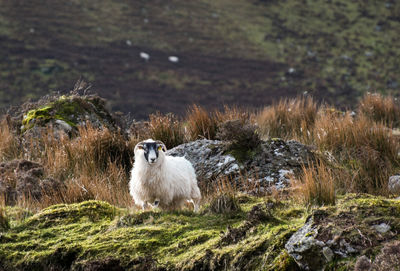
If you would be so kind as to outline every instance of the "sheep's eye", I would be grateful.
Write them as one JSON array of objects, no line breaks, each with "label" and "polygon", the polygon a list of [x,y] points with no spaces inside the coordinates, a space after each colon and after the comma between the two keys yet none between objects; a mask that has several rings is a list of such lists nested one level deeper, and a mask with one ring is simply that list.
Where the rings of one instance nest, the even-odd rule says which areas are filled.
[{"label": "sheep's eye", "polygon": [[158,151],[162,150],[162,146],[158,146]]}]

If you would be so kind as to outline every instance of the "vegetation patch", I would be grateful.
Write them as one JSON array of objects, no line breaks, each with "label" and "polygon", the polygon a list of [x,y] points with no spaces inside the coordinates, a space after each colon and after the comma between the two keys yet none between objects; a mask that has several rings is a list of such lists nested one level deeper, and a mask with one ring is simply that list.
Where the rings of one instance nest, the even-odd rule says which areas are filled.
[{"label": "vegetation patch", "polygon": [[[244,214],[232,216],[212,213],[196,214],[188,211],[172,212],[130,212],[99,201],[89,201],[76,204],[62,204],[51,206],[32,216],[21,219],[3,232],[0,242],[0,257],[1,267],[8,270],[21,270],[26,269],[39,270],[46,266],[61,267],[68,270],[82,266],[106,264],[113,261],[126,270],[136,270],[139,258],[154,270],[160,268],[190,270],[200,265],[213,269],[221,269],[231,265],[240,268],[260,268],[264,254],[270,244],[275,244],[274,250],[283,250],[284,241],[277,240],[285,236],[284,232],[292,231],[303,223],[304,218],[284,219],[272,223],[260,213],[259,207],[254,207],[261,199],[252,198],[240,206],[245,210],[253,209],[248,216]],[[270,211],[279,218],[278,209]],[[275,251],[272,258],[277,257],[281,252]],[[227,232],[223,236],[220,232]]]}]

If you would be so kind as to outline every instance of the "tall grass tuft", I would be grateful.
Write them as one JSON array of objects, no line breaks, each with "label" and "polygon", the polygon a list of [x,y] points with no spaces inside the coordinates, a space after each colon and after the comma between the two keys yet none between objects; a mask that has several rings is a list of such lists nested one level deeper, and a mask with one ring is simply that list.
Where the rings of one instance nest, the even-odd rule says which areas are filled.
[{"label": "tall grass tuft", "polygon": [[170,113],[171,114],[162,115],[161,113],[157,113],[149,116],[150,120],[149,125],[149,131],[150,137],[157,140],[161,140],[166,146],[168,150],[169,149],[184,143],[185,139],[184,131],[180,122],[177,117]]},{"label": "tall grass tuft", "polygon": [[188,110],[186,120],[187,124],[186,125],[188,140],[191,141],[203,138],[210,139],[215,139],[218,123],[214,116],[201,107],[196,105],[192,105]]},{"label": "tall grass tuft", "polygon": [[358,109],[359,113],[364,115],[371,120],[376,122],[380,122],[384,123],[388,127],[400,127],[400,107],[399,105],[392,96],[384,96],[380,94],[376,93],[367,93],[362,99],[359,104]]},{"label": "tall grass tuft", "polygon": [[249,110],[236,106],[232,106],[230,107],[225,105],[223,111],[216,110],[213,115],[215,119],[215,120],[218,124],[234,120],[239,120],[242,125],[253,122],[253,117],[251,112]]},{"label": "tall grass tuft", "polygon": [[256,117],[256,121],[258,124],[261,136],[268,138],[272,138],[277,137],[285,139],[301,138],[308,137],[313,126],[317,115],[318,109],[317,103],[312,99],[314,98],[308,96],[306,97],[301,97],[293,99],[285,99],[281,100],[277,103],[265,108]]},{"label": "tall grass tuft", "polygon": [[17,137],[13,132],[10,126],[11,126],[10,121],[8,117],[5,117],[4,119],[0,121],[0,162],[9,160],[20,157],[22,151]]},{"label": "tall grass tuft", "polygon": [[295,190],[297,194],[296,196],[300,198],[303,202],[309,205],[316,205],[320,206],[325,205],[334,205],[336,200],[335,189],[336,175],[331,168],[327,166],[320,160],[315,163],[316,164],[311,164],[310,168],[303,167],[302,175],[300,179],[302,181],[295,183]]},{"label": "tall grass tuft", "polygon": [[327,114],[321,114],[316,121],[314,132],[314,140],[321,151],[330,151],[342,167],[346,168],[351,173],[349,178],[342,183],[347,191],[358,192],[366,192],[374,194],[387,194],[387,185],[388,179],[394,172],[395,168],[399,166],[398,153],[400,150],[400,144],[393,135],[391,129],[389,129],[382,124],[373,122],[363,115],[353,118],[350,113],[338,116],[327,112]]}]

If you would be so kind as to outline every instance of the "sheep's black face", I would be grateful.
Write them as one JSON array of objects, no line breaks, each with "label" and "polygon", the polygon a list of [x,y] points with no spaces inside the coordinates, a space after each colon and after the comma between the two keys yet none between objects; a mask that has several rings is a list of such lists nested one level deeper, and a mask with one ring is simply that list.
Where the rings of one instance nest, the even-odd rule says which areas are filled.
[{"label": "sheep's black face", "polygon": [[139,142],[135,148],[135,155],[137,150],[142,150],[144,156],[146,160],[149,164],[155,164],[158,160],[160,151],[165,152],[166,150],[165,145],[160,141],[155,141],[151,139],[147,139],[149,140]]},{"label": "sheep's black face", "polygon": [[159,156],[159,151],[161,150],[161,146],[154,142],[155,143],[150,142],[152,143],[144,143],[143,146],[144,154],[145,158],[148,162],[150,164],[156,163]]}]

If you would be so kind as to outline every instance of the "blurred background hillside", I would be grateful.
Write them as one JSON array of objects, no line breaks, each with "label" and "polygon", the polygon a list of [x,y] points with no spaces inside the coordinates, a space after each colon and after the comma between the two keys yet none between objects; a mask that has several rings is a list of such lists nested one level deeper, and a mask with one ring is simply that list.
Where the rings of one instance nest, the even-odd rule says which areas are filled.
[{"label": "blurred background hillside", "polygon": [[268,104],[280,97],[286,96],[293,97],[306,91],[318,99],[326,101],[340,107],[351,107],[364,93],[377,91],[397,96],[400,88],[400,1],[292,0],[281,1],[271,0],[199,0],[195,1],[177,0],[139,0],[135,1],[109,0],[72,0],[68,1],[52,0],[12,1],[0,0],[0,108],[19,104],[30,99],[35,99],[54,91],[69,91],[80,77],[91,83],[95,91],[108,100],[113,111],[131,112],[135,118],[141,119],[156,111],[184,114],[188,106],[194,103],[209,108],[220,108],[225,104],[258,107]]}]

